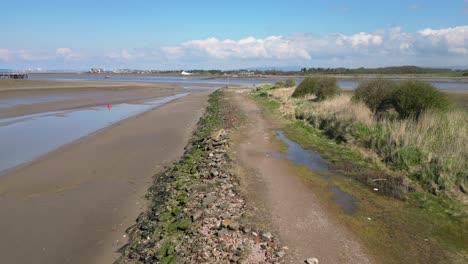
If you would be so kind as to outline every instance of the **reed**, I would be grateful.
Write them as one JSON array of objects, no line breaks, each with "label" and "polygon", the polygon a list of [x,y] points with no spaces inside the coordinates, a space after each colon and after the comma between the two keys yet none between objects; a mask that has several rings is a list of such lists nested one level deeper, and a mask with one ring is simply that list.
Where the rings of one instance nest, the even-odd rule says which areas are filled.
[{"label": "reed", "polygon": [[373,156],[377,155],[389,168],[402,172],[426,190],[436,194],[444,194],[455,195],[467,200],[468,158],[468,114],[461,110],[452,110],[448,112],[426,112],[417,119],[381,118],[376,118],[373,112],[363,103],[351,99],[351,95],[345,94],[318,102],[309,98],[291,98],[292,88],[269,90],[268,95],[283,103],[280,108],[284,116],[303,120],[320,129],[328,136],[344,143],[363,148]]}]

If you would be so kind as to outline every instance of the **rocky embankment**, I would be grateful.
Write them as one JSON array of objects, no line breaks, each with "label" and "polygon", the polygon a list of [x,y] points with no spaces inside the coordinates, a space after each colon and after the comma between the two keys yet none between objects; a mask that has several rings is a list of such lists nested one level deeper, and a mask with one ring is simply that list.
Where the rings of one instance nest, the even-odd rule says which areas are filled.
[{"label": "rocky embankment", "polygon": [[228,155],[229,141],[229,132],[220,127],[226,127],[226,120],[232,120],[232,114],[219,103],[222,97],[222,92],[217,91],[210,98],[210,104],[205,115],[200,121],[192,139],[187,146],[182,159],[157,176],[147,195],[150,202],[148,210],[140,214],[135,224],[127,230],[129,241],[121,250],[122,256],[116,263],[281,263],[285,253],[274,236],[266,230],[258,230],[253,223],[249,223],[244,216],[248,208],[246,200],[241,192],[239,178],[230,171],[234,164]]}]

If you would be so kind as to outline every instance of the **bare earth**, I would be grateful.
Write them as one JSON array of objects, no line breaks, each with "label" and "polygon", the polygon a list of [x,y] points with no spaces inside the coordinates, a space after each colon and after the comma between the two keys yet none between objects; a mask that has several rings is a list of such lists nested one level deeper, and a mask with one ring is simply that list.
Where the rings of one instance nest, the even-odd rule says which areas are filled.
[{"label": "bare earth", "polygon": [[22,80],[0,79],[0,101],[15,98],[29,98],[53,96],[62,96],[67,99],[50,102],[36,103],[7,108],[0,108],[0,118],[18,116],[32,114],[39,112],[71,109],[104,105],[108,103],[117,103],[139,101],[164,96],[171,96],[182,91],[176,84],[147,83],[83,81],[65,81],[43,80]]},{"label": "bare earth", "polygon": [[261,110],[251,99],[244,95],[232,92],[231,96],[233,101],[247,118],[246,124],[235,138],[235,151],[236,159],[240,162],[249,193],[257,208],[269,215],[274,229],[280,237],[281,242],[290,249],[288,260],[294,263],[301,263],[304,259],[315,257],[322,263],[369,263],[373,262],[366,253],[363,247],[348,230],[321,205],[316,195],[303,182],[300,178],[296,176],[287,161],[274,159],[266,154],[279,151],[271,139],[274,138],[273,127],[263,118]]},{"label": "bare earth", "polygon": [[[209,92],[197,92],[105,129],[76,143],[64,147],[39,159],[28,165],[8,173],[0,178],[0,258],[2,263],[110,263],[117,257],[116,250],[126,242],[124,229],[132,225],[139,212],[145,210],[143,197],[155,173],[162,169],[162,166],[176,159],[180,156],[197,121],[205,109]],[[144,83],[135,97],[144,96],[164,95],[161,90]],[[20,113],[22,114],[42,111],[38,105]],[[49,103],[47,110],[56,107],[63,110],[63,105],[55,106]],[[129,100],[120,96],[115,96],[116,100]],[[90,84],[86,89],[100,89]],[[175,89],[169,88],[166,93],[172,94]],[[88,104],[88,99],[75,105]],[[40,90],[45,87],[28,87]],[[10,91],[17,94],[22,91]]]}]

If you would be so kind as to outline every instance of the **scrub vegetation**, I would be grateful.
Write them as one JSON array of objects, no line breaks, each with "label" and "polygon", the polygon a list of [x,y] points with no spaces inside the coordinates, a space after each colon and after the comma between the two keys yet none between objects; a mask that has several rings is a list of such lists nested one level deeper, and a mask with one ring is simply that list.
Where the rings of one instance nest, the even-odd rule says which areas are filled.
[{"label": "scrub vegetation", "polygon": [[[293,98],[294,88],[274,89],[260,87],[254,94],[258,103],[264,107],[266,116],[277,123],[277,128],[283,130],[288,138],[298,143],[304,148],[318,151],[322,156],[330,161],[329,165],[332,170],[355,178],[359,182],[340,180],[333,182],[359,200],[359,212],[353,216],[338,215],[355,232],[382,263],[425,263],[429,262],[464,263],[468,257],[466,241],[468,227],[467,204],[467,169],[468,152],[465,147],[468,143],[468,115],[466,111],[449,107],[430,107],[422,111],[418,117],[401,115],[391,106],[378,108],[380,102],[406,83],[397,83],[378,80],[374,85],[367,83],[361,84],[361,95],[346,93],[320,101],[305,97]],[[319,193],[325,188],[315,177],[310,177],[310,187]],[[298,168],[298,173],[307,178],[307,173]],[[425,85],[417,83],[413,86],[423,86],[427,89]]]},{"label": "scrub vegetation", "polygon": [[346,144],[361,149],[369,159],[376,159],[390,169],[407,176],[417,187],[434,194],[455,197],[465,200],[467,196],[468,160],[468,121],[468,115],[462,110],[450,108],[447,96],[427,83],[416,81],[406,81],[398,82],[386,80],[372,80],[361,83],[352,96],[347,94],[328,93],[336,96],[321,96],[311,100],[306,95],[311,94],[316,95],[318,90],[335,90],[333,81],[320,78],[307,78],[295,89],[281,89],[269,91],[268,94],[281,102],[282,113],[287,116],[304,122],[323,131],[325,135],[339,143]]}]

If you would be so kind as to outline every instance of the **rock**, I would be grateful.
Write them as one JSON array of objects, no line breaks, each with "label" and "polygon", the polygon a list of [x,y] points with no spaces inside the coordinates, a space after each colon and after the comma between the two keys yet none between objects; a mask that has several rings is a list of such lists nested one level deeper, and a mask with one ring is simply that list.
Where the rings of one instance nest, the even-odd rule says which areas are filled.
[{"label": "rock", "polygon": [[208,207],[209,207],[218,199],[214,196],[208,196],[204,198],[202,202],[202,206],[207,208]]},{"label": "rock", "polygon": [[247,234],[251,232],[251,229],[248,227],[244,226],[243,228],[242,226],[242,231]]},{"label": "rock", "polygon": [[132,259],[136,259],[140,256],[135,252],[131,252],[129,255],[129,258]]},{"label": "rock", "polygon": [[309,258],[304,261],[306,264],[318,264],[319,262],[320,261],[316,258]]},{"label": "rock", "polygon": [[228,230],[224,229],[222,229],[218,231],[217,234],[218,237],[222,237],[226,235],[228,232]]},{"label": "rock", "polygon": [[224,129],[220,129],[216,131],[215,131],[211,134],[210,138],[215,141],[219,141],[221,138],[222,137],[227,135],[226,131]]},{"label": "rock", "polygon": [[262,236],[264,238],[268,240],[269,240],[273,237],[271,233],[269,232],[265,232],[267,233],[263,233]]},{"label": "rock", "polygon": [[285,254],[285,252],[284,251],[280,251],[276,253],[276,256],[280,258],[283,258]]},{"label": "rock", "polygon": [[236,255],[231,258],[231,262],[236,263],[240,260],[240,257]]},{"label": "rock", "polygon": [[231,219],[226,219],[228,220],[223,220],[221,226],[224,227],[229,228],[231,230],[238,230],[240,225],[239,224],[239,223]]},{"label": "rock", "polygon": [[194,221],[198,220],[201,216],[203,212],[204,211],[199,210],[195,212],[192,216],[192,221]]}]

